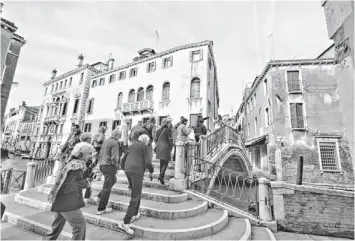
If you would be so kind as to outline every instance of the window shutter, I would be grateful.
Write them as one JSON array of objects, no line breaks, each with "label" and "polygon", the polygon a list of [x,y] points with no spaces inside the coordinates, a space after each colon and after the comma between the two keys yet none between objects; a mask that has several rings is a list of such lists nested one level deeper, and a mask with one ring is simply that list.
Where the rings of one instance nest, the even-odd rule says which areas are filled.
[{"label": "window shutter", "polygon": [[293,128],[297,128],[297,114],[296,105],[297,104],[294,103],[290,104],[290,108],[291,122],[291,127]]},{"label": "window shutter", "polygon": [[192,56],[193,58],[193,51],[190,51],[189,56],[189,62],[192,62],[193,61]]},{"label": "window shutter", "polygon": [[304,126],[303,108],[303,104],[299,103],[297,104],[296,104],[297,120],[298,129],[299,128],[303,128]]},{"label": "window shutter", "polygon": [[171,65],[169,67],[173,66],[173,56],[169,57],[171,58]]},{"label": "window shutter", "polygon": [[201,49],[200,52],[200,61],[204,60],[203,59],[203,49]]}]

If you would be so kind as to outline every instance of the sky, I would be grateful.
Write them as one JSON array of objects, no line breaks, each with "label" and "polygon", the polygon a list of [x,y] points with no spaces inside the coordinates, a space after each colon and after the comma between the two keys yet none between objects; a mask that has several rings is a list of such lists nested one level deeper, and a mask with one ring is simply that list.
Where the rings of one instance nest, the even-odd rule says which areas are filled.
[{"label": "sky", "polygon": [[[158,1],[154,2],[142,1],[46,1],[4,2],[3,17],[15,23],[19,29],[17,33],[26,38],[27,43],[23,46],[14,79],[19,85],[12,88],[7,108],[17,107],[24,101],[29,105],[40,105],[44,90],[43,83],[50,78],[52,69],[56,68],[59,75],[75,68],[78,55],[82,53],[85,57],[84,63],[106,62],[110,53],[115,57],[115,66],[130,63],[140,49],[150,47],[160,52],[180,45],[207,40],[214,41],[214,52],[217,68],[220,102],[219,114],[226,114],[232,111],[236,112],[242,100],[242,92],[246,84],[253,81],[256,75],[260,74],[269,59],[315,58],[332,43],[328,38],[324,12],[320,1],[251,1]],[[160,36],[157,42],[156,30]]]}]

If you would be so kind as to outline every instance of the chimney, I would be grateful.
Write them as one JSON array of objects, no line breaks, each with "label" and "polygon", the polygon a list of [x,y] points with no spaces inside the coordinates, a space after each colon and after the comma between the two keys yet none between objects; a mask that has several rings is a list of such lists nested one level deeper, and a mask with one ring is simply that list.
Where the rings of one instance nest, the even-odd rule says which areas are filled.
[{"label": "chimney", "polygon": [[78,57],[78,63],[77,67],[81,67],[83,64],[84,57],[81,53]]},{"label": "chimney", "polygon": [[24,101],[22,101],[22,107],[25,107],[26,106],[26,102]]},{"label": "chimney", "polygon": [[52,75],[51,79],[55,79],[57,72],[57,70],[55,69],[52,70]]},{"label": "chimney", "polygon": [[114,66],[114,59],[111,53],[109,55],[108,66],[109,70],[112,70]]}]

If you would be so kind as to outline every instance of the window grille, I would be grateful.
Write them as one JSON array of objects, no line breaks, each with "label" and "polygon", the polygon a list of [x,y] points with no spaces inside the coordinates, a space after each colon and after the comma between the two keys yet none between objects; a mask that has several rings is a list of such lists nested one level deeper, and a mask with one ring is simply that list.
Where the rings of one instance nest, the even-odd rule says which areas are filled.
[{"label": "window grille", "polygon": [[336,144],[335,142],[319,142],[319,146],[321,161],[322,169],[325,170],[337,170],[339,169],[337,165]]}]

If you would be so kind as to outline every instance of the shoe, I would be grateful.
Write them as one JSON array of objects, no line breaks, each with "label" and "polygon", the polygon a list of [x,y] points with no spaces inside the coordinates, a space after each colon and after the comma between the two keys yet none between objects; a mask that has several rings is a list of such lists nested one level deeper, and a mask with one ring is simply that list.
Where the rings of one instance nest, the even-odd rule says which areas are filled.
[{"label": "shoe", "polygon": [[101,211],[97,211],[97,215],[101,215],[107,213],[109,213],[113,211],[112,208],[106,208],[106,209]]},{"label": "shoe", "polygon": [[99,204],[100,200],[100,198],[98,197],[94,197],[93,200],[96,204],[97,206]]},{"label": "shoe", "polygon": [[120,229],[124,231],[128,234],[133,235],[134,233],[134,231],[130,228],[130,224],[124,224],[123,220],[122,222],[119,223],[118,226]]},{"label": "shoe", "polygon": [[141,215],[139,212],[137,215],[132,217],[131,222],[131,223],[137,220],[141,217]]},{"label": "shoe", "polygon": [[159,177],[158,180],[160,181],[161,185],[165,185],[164,179],[161,177]]}]

